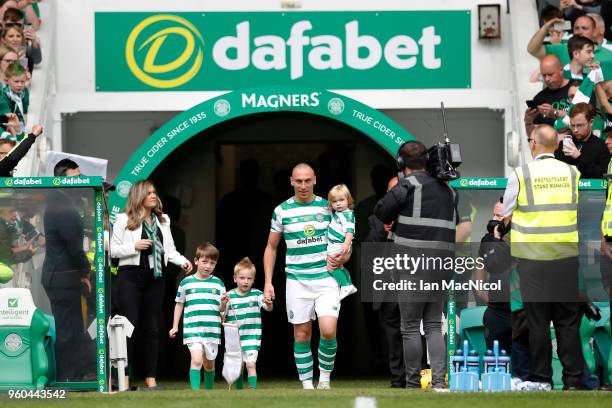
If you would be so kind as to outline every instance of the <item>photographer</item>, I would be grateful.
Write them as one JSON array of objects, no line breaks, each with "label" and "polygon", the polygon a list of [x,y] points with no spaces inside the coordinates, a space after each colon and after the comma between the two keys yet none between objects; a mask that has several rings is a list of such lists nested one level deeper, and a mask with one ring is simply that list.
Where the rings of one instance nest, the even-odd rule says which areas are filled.
[{"label": "photographer", "polygon": [[493,217],[487,225],[487,232],[481,240],[479,254],[484,260],[485,269],[479,269],[474,273],[473,280],[485,279],[487,272],[491,280],[501,280],[502,284],[499,291],[477,291],[477,296],[487,304],[483,319],[487,348],[492,350],[494,340],[499,340],[501,349],[510,352],[512,345],[511,313],[509,287],[510,274],[512,266],[510,250],[510,246],[503,237],[508,232],[503,223],[503,204],[499,201],[495,204]]},{"label": "photographer", "polygon": [[[423,248],[442,247],[452,250],[455,242],[455,226],[458,218],[457,209],[457,194],[448,184],[432,176],[425,170],[427,165],[427,149],[421,142],[411,141],[403,144],[398,151],[398,166],[405,177],[378,202],[374,212],[384,224],[394,223],[389,237],[396,244],[419,250]],[[445,299],[442,295],[423,301],[400,302],[401,328],[403,343],[407,388],[420,388],[420,373],[423,348],[421,343],[420,324],[422,320],[428,347],[432,372],[432,385],[435,391],[445,389],[446,359],[446,349],[441,330],[441,318]]]}]

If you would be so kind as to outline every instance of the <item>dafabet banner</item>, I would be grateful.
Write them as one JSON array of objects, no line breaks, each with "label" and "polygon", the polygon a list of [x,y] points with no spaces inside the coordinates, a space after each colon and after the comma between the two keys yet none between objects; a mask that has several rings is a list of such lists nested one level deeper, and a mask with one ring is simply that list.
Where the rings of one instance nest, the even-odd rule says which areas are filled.
[{"label": "dafabet banner", "polygon": [[470,11],[454,11],[314,12],[229,12],[151,13],[99,12],[95,14],[96,90],[102,92],[125,91],[161,91],[168,90],[189,91],[222,90],[268,85],[291,85],[333,89],[403,89],[426,88],[468,88],[471,84]]}]

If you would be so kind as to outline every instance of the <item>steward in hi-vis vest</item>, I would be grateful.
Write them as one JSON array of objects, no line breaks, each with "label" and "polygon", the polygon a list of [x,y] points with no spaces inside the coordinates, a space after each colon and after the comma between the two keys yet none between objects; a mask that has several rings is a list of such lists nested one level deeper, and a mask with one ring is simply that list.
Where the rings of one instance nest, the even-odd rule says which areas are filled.
[{"label": "steward in hi-vis vest", "polygon": [[514,170],[519,183],[519,192],[512,218],[511,240],[512,244],[512,255],[518,258],[536,260],[550,260],[561,259],[578,255],[578,231],[577,218],[578,196],[578,183],[580,174],[576,168],[546,155],[541,155],[536,160]]},{"label": "steward in hi-vis vest", "polygon": [[563,366],[563,377],[564,389],[579,389],[584,360],[581,351],[579,332],[582,302],[579,301],[578,280],[579,269],[577,216],[579,171],[573,166],[554,159],[554,152],[558,143],[557,131],[547,125],[535,126],[528,139],[529,147],[534,161],[517,169],[510,175],[504,197],[504,216],[507,225],[511,221],[511,253],[517,260],[517,269],[520,281],[520,288],[529,330],[530,367],[528,379],[533,385],[533,389],[550,390],[552,383],[552,347],[550,335],[550,321],[554,324],[559,358]]}]

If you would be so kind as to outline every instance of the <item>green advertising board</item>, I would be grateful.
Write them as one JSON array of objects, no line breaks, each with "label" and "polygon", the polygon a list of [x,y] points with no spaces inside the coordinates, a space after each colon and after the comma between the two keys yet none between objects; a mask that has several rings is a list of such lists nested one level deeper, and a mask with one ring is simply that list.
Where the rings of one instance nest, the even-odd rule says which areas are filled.
[{"label": "green advertising board", "polygon": [[0,187],[17,188],[48,187],[50,188],[59,187],[96,187],[101,188],[102,184],[102,177],[96,176],[81,176],[77,177],[14,177],[0,178]]},{"label": "green advertising board", "polygon": [[[507,184],[507,179],[503,178],[462,178],[451,181],[450,186],[461,189],[505,189]],[[605,179],[581,179],[579,182],[579,190],[606,190],[607,183]]]},{"label": "green advertising board", "polygon": [[96,92],[232,90],[237,88],[276,85],[306,86],[333,89],[403,89],[426,88],[469,88],[471,84],[471,51],[470,10],[455,11],[313,12],[224,12],[154,13],[132,12],[95,12],[95,40]]}]

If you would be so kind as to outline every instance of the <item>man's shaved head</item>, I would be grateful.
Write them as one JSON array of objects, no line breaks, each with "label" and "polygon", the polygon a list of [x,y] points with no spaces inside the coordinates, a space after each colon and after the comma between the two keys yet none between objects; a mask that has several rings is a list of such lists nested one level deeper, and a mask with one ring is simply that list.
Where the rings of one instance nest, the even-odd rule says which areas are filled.
[{"label": "man's shaved head", "polygon": [[314,176],[314,170],[309,164],[305,163],[298,163],[292,170],[292,176],[294,176],[296,172],[297,171],[310,171]]},{"label": "man's shaved head", "polygon": [[558,141],[557,134],[556,130],[552,127],[548,125],[540,125],[535,127],[533,131],[531,136],[534,140],[537,145],[547,152],[554,152],[558,145]]},{"label": "man's shaved head", "polygon": [[542,76],[543,80],[545,84],[549,89],[554,90],[561,88],[566,80],[563,76],[563,66],[559,58],[555,55],[546,55],[540,62],[540,72]]},{"label": "man's shaved head", "polygon": [[561,61],[558,56],[557,56],[553,54],[549,54],[542,58],[540,62],[540,67],[544,66],[547,67],[556,68],[562,70],[563,70],[563,66]]}]

